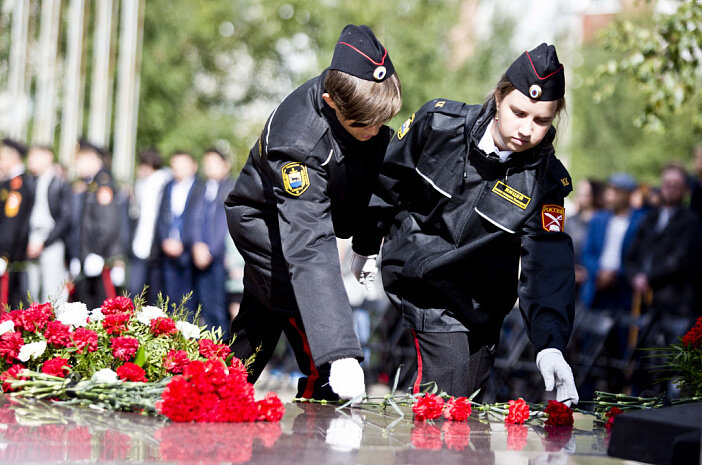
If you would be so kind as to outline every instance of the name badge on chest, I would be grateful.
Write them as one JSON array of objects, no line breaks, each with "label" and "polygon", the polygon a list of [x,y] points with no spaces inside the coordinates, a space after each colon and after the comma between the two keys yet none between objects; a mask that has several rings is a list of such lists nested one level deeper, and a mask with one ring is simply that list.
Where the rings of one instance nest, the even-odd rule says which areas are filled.
[{"label": "name badge on chest", "polygon": [[519,173],[506,180],[487,181],[488,183],[476,205],[475,210],[483,218],[499,228],[513,234],[517,233],[532,212],[534,202],[532,201],[537,184],[532,173],[527,171]]}]

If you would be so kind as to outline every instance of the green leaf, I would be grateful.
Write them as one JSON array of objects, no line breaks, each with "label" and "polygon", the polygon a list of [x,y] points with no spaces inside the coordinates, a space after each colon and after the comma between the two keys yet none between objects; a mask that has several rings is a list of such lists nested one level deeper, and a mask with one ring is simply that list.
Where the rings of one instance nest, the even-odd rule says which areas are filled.
[{"label": "green leaf", "polygon": [[138,348],[136,355],[134,363],[142,368],[146,360],[146,352],[144,347],[143,345]]}]

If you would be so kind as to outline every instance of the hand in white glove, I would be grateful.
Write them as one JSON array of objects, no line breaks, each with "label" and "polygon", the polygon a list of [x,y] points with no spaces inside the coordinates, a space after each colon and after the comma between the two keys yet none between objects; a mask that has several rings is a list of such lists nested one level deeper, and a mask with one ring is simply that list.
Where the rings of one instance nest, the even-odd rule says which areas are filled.
[{"label": "hand in white glove", "polygon": [[6,258],[4,257],[0,257],[0,277],[2,277],[5,273],[7,269],[8,262]]},{"label": "hand in white glove", "polygon": [[354,358],[346,358],[334,361],[331,364],[329,380],[329,384],[332,390],[342,399],[353,399],[365,393],[364,373],[358,361]]},{"label": "hand in white glove", "polygon": [[536,364],[544,379],[546,391],[551,391],[556,388],[557,400],[567,405],[579,403],[579,396],[575,384],[573,374],[571,368],[565,360],[560,350],[553,348],[542,349],[537,355]]},{"label": "hand in white glove", "polygon": [[72,258],[69,265],[69,272],[72,277],[75,278],[80,274],[81,268],[81,264],[79,259],[77,258]]},{"label": "hand in white glove", "polygon": [[353,274],[360,284],[364,285],[368,291],[373,290],[375,277],[378,271],[376,260],[377,255],[365,256],[360,255],[352,251],[350,267]]},{"label": "hand in white glove", "polygon": [[115,266],[111,268],[110,273],[111,280],[114,286],[120,287],[124,284],[126,276],[125,268],[122,266]]},{"label": "hand in white glove", "polygon": [[92,253],[87,255],[84,261],[83,266],[84,274],[88,277],[95,277],[101,274],[103,270],[105,264],[104,259],[100,256]]}]

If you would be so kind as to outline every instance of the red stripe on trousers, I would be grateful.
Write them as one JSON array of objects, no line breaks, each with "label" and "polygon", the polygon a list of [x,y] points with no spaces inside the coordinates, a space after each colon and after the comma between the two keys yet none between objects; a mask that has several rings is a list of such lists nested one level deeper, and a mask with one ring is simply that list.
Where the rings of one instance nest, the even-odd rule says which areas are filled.
[{"label": "red stripe on trousers", "polygon": [[420,388],[422,376],[422,359],[420,351],[419,343],[418,339],[414,330],[410,330],[414,339],[417,356],[417,378],[414,385],[413,389],[413,393],[416,394],[420,392]]},{"label": "red stripe on trousers", "polygon": [[8,303],[9,297],[9,273],[7,270],[0,279],[0,308],[4,307]]},{"label": "red stripe on trousers", "polygon": [[107,267],[105,267],[102,272],[102,279],[106,295],[106,298],[110,299],[116,297],[116,292],[110,277],[110,269]]},{"label": "red stripe on trousers", "polygon": [[308,377],[305,390],[303,394],[303,398],[310,398],[314,391],[314,386],[319,377],[319,374],[312,358],[311,352],[308,341],[304,332],[297,326],[295,318],[292,316],[289,320],[292,326],[298,331],[303,343],[303,350],[309,359],[310,367],[310,374]]}]

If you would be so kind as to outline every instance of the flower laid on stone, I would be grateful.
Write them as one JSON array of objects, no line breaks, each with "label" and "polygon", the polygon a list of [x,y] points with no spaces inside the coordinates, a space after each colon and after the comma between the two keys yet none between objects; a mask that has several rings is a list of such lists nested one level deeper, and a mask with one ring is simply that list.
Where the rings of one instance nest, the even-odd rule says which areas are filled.
[{"label": "flower laid on stone", "polygon": [[551,426],[572,426],[574,422],[573,415],[573,410],[569,407],[562,403],[557,401],[549,400],[544,413],[548,415],[548,418],[544,424]]},{"label": "flower laid on stone", "polygon": [[452,397],[446,402],[443,413],[444,419],[455,421],[466,421],[472,412],[471,401],[466,397],[460,397],[456,398]]},{"label": "flower laid on stone", "polygon": [[521,399],[515,400],[509,400],[509,411],[507,417],[505,418],[505,422],[515,424],[521,424],[525,422],[529,418],[530,412],[529,407],[524,400],[520,398]]},{"label": "flower laid on stone", "polygon": [[440,397],[434,394],[429,394],[429,393],[417,398],[416,403],[411,407],[415,415],[415,419],[419,421],[436,419],[442,415],[444,404],[444,400]]},{"label": "flower laid on stone", "polygon": [[613,426],[615,417],[623,412],[622,410],[616,407],[611,407],[610,409],[605,415],[607,419],[605,426],[608,430]]}]

